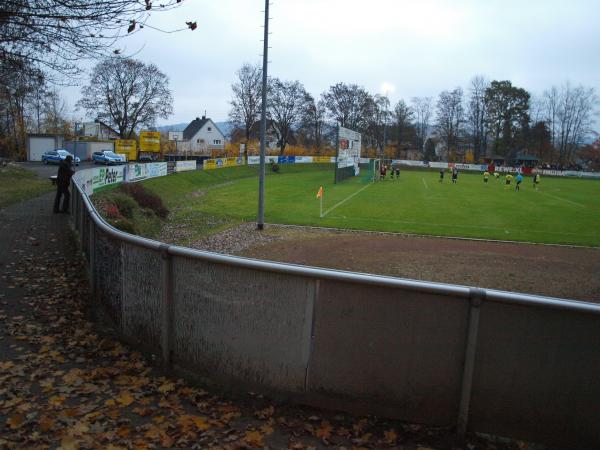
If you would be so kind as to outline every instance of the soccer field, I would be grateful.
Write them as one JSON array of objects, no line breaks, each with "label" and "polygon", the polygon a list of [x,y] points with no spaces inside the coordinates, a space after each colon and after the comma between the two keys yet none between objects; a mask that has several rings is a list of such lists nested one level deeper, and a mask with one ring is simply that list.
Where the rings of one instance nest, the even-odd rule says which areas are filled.
[{"label": "soccer field", "polygon": [[[333,167],[329,165],[281,165],[280,173],[268,173],[266,184],[265,222],[444,236],[600,246],[600,181],[543,177],[537,191],[533,189],[531,177],[525,177],[520,192],[515,192],[514,183],[507,188],[502,177],[497,180],[492,177],[486,185],[481,174],[460,172],[457,184],[452,184],[448,173],[441,184],[436,171],[402,170],[399,179],[367,184],[361,176],[333,185]],[[174,219],[189,223],[195,217],[205,225],[208,216],[221,229],[229,224],[256,220],[257,204],[257,167],[243,167],[199,172],[190,172],[144,182],[147,186],[161,194],[169,207],[177,212]],[[319,204],[316,194],[321,185],[324,190],[323,209],[324,217],[320,217]]]}]

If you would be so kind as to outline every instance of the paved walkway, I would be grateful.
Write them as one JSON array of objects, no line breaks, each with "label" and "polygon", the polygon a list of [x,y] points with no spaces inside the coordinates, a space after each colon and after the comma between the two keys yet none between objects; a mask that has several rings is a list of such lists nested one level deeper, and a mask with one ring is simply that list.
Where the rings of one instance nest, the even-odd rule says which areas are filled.
[{"label": "paved walkway", "polygon": [[[225,394],[195,386],[167,376],[147,363],[141,355],[114,339],[109,330],[101,330],[88,317],[89,295],[85,274],[65,215],[51,213],[54,193],[0,210],[0,373],[0,448],[44,449],[49,448],[75,449],[226,448],[341,448],[456,448],[451,430],[440,430],[370,418],[362,418],[298,407],[273,401],[256,394]],[[472,437],[463,449],[491,448],[488,443]],[[519,448],[515,446],[493,446],[493,448]]]}]

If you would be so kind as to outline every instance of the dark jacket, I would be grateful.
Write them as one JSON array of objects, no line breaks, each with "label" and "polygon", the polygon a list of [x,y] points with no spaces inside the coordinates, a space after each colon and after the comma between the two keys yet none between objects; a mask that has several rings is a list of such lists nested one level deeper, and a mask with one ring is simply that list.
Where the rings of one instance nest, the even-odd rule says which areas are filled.
[{"label": "dark jacket", "polygon": [[58,170],[57,179],[57,186],[65,188],[69,186],[71,178],[74,173],[71,164],[65,160],[60,163]]}]

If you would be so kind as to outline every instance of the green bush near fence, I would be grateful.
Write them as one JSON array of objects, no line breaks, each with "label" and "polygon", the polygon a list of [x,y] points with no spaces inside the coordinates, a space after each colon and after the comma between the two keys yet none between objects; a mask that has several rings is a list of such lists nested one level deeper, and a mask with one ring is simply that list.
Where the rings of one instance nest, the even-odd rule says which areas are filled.
[{"label": "green bush near fence", "polygon": [[154,238],[158,237],[165,224],[165,219],[168,215],[168,210],[164,205],[160,197],[140,184],[130,185],[125,184],[119,186],[115,185],[93,195],[91,200],[96,208],[111,225],[120,230],[132,234],[136,234]]},{"label": "green bush near fence", "polygon": [[[503,176],[484,184],[481,173],[460,172],[457,184],[452,184],[449,175],[440,184],[438,171],[402,169],[400,178],[370,184],[364,182],[363,177],[356,177],[334,185],[332,165],[301,164],[291,165],[282,164],[278,174],[267,171],[265,203],[265,222],[271,223],[295,224],[364,230],[489,239],[600,246],[600,180],[543,177],[538,190],[534,190],[531,177],[525,176],[519,192],[515,191],[514,179],[510,187],[506,187]],[[171,212],[170,221],[184,223],[196,237],[221,230],[237,223],[256,220],[258,200],[258,169],[255,165],[206,171],[189,172],[143,181],[144,186],[159,194]],[[315,195],[321,185],[324,190],[323,209],[326,214],[320,218],[319,201]]]}]

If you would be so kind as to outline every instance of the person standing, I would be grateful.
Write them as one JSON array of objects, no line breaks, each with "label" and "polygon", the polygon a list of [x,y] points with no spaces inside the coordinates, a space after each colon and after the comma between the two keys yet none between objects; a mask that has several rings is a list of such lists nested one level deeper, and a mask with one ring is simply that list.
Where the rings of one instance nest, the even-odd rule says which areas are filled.
[{"label": "person standing", "polygon": [[380,173],[380,180],[385,180],[386,173],[387,171],[387,167],[383,164],[381,164]]},{"label": "person standing", "polygon": [[444,178],[444,169],[442,168],[439,173],[440,173],[440,175],[439,182],[442,183]]},{"label": "person standing", "polygon": [[485,171],[483,174],[483,180],[486,185],[488,182],[489,175],[490,175],[488,171]]},{"label": "person standing", "polygon": [[540,175],[539,173],[535,173],[533,179],[533,185],[535,190],[537,190],[540,182]]},{"label": "person standing", "polygon": [[452,183],[455,184],[457,183],[458,171],[456,167],[453,167],[452,170]]},{"label": "person standing", "polygon": [[[74,173],[72,166],[72,156],[68,155],[59,165],[56,182],[57,184],[57,190],[55,198],[53,210],[55,214],[60,212],[65,213],[69,213],[70,196],[69,189],[71,178]],[[61,197],[64,197],[62,207],[60,210],[60,205]]]},{"label": "person standing", "polygon": [[523,177],[521,173],[519,172],[517,175],[516,180],[516,184],[515,189],[516,191],[520,191],[520,184],[522,183],[523,179]]}]

